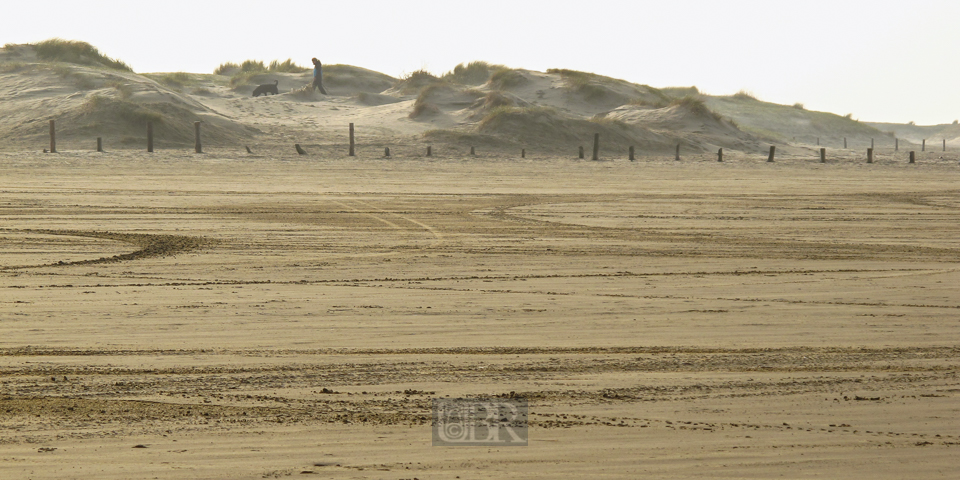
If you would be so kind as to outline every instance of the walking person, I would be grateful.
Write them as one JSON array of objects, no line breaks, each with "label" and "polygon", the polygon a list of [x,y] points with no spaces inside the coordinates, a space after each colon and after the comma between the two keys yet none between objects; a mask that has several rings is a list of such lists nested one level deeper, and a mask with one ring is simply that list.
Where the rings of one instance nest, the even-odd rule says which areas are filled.
[{"label": "walking person", "polygon": [[322,84],[322,65],[320,61],[316,58],[312,58],[312,62],[314,65],[314,78],[312,86],[312,89],[318,89],[322,94],[327,95],[327,93],[324,88]]}]

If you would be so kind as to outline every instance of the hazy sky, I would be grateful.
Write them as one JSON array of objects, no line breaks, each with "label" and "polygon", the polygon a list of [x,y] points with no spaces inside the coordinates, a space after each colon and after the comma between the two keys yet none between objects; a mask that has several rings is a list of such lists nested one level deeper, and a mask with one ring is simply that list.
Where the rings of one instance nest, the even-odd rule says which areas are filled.
[{"label": "hazy sky", "polygon": [[81,1],[3,2],[0,43],[28,43],[54,37],[90,42],[107,55],[124,61],[138,72],[212,72],[221,62],[251,59],[270,60],[291,58],[305,66],[314,55],[329,64],[351,64],[396,76],[422,68],[440,75],[459,63],[480,60],[534,70],[565,68],[588,71],[657,87],[695,85],[707,94],[732,94],[744,88],[763,100],[786,104],[803,103],[809,109],[848,114],[865,121],[948,123],[960,117],[960,63],[954,55],[960,45],[960,0],[685,0],[594,0],[590,1],[530,0],[464,2],[424,0],[379,0]]}]

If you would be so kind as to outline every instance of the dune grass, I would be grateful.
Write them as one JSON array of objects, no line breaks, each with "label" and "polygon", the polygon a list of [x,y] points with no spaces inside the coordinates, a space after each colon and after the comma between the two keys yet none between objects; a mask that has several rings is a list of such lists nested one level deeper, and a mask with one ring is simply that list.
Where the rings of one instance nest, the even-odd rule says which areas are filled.
[{"label": "dune grass", "polygon": [[191,74],[184,72],[174,72],[163,74],[155,78],[158,82],[168,86],[180,89],[196,82],[195,78]]},{"label": "dune grass", "polygon": [[699,90],[695,85],[690,87],[671,87],[661,88],[660,91],[664,94],[670,97],[677,98],[681,98],[685,96],[692,95],[700,95],[701,92]]},{"label": "dune grass", "polygon": [[544,106],[522,107],[505,105],[491,108],[478,125],[481,130],[491,127],[508,118],[513,117],[524,117],[530,119],[534,119],[547,117],[552,118],[557,117],[558,113],[554,108]]},{"label": "dune grass", "polygon": [[311,69],[295,64],[292,59],[289,58],[282,62],[275,60],[271,61],[267,69],[272,72],[293,73],[303,73],[308,71]]},{"label": "dune grass", "polygon": [[432,103],[424,101],[422,103],[419,99],[415,103],[413,109],[409,115],[409,118],[414,119],[426,115],[431,114],[435,114],[440,113],[440,109]]},{"label": "dune grass", "polygon": [[31,44],[39,59],[49,61],[61,62],[85,65],[100,66],[112,69],[133,72],[132,68],[123,62],[103,55],[99,50],[88,43],[80,41],[71,41],[58,38],[54,38]]},{"label": "dune grass", "polygon": [[515,102],[498,91],[491,91],[485,95],[483,105],[485,109],[494,109],[500,107],[507,107],[514,106]]},{"label": "dune grass", "polygon": [[412,72],[403,74],[395,83],[393,88],[404,95],[419,93],[425,87],[436,84],[442,84],[447,83],[424,69],[420,69]]},{"label": "dune grass", "polygon": [[673,101],[668,105],[673,106],[680,106],[697,115],[709,116],[718,121],[722,121],[722,116],[708,108],[704,100],[700,96],[688,95]]},{"label": "dune grass", "polygon": [[120,100],[101,95],[91,95],[83,105],[81,110],[84,114],[91,115],[108,115],[114,118],[139,126],[144,126],[149,122],[159,124],[163,122],[163,115],[159,112],[136,104],[125,100]]},{"label": "dune grass", "polygon": [[504,67],[501,67],[492,72],[488,81],[491,86],[498,90],[504,90],[520,86],[524,84],[528,81],[520,71]]},{"label": "dune grass", "polygon": [[235,89],[248,84],[252,78],[258,75],[270,73],[303,73],[310,70],[309,69],[298,65],[289,59],[282,61],[274,60],[267,64],[260,60],[246,60],[239,64],[231,62],[226,62],[221,64],[214,70],[214,74],[219,75],[232,75],[229,84],[231,88]]},{"label": "dune grass", "polygon": [[493,72],[507,68],[502,65],[495,65],[482,61],[474,61],[466,64],[460,63],[451,71],[444,74],[440,78],[446,81],[463,85],[478,85],[486,83],[490,78]]},{"label": "dune grass", "polygon": [[423,68],[415,71],[401,75],[400,81],[422,86],[437,82],[440,79]]},{"label": "dune grass", "polygon": [[751,100],[758,101],[758,99],[752,92],[742,89],[732,96],[732,97],[736,99],[743,100]]},{"label": "dune grass", "polygon": [[78,89],[85,90],[92,90],[98,87],[97,86],[90,77],[81,73],[76,71],[67,64],[59,63],[53,65],[53,71],[59,76],[65,80],[71,81]]},{"label": "dune grass", "polygon": [[212,72],[216,75],[230,75],[235,72],[240,70],[240,65],[236,63],[232,62],[223,62]]},{"label": "dune grass", "polygon": [[576,70],[551,68],[546,73],[559,75],[570,89],[581,94],[588,100],[600,100],[608,96],[615,100],[624,96],[635,96],[639,98],[648,97],[667,102],[674,97],[666,94],[660,90],[649,86],[632,83],[621,79]]},{"label": "dune grass", "polygon": [[654,108],[655,109],[664,108],[668,106],[670,103],[664,100],[659,100],[653,101],[641,98],[637,98],[632,100],[627,104],[632,105]]}]

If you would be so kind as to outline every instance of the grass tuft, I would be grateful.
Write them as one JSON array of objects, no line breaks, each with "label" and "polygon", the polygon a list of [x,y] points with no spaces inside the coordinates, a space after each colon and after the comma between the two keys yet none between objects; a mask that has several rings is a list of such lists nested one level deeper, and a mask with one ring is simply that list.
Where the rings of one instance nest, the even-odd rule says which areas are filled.
[{"label": "grass tuft", "polygon": [[490,76],[488,81],[492,88],[503,90],[520,86],[527,82],[526,78],[523,74],[516,70],[503,67],[499,67]]},{"label": "grass tuft", "polygon": [[733,95],[733,98],[744,100],[751,100],[756,101],[758,100],[756,96],[751,92],[743,89]]},{"label": "grass tuft", "polygon": [[113,117],[138,126],[146,126],[147,122],[151,122],[158,124],[163,123],[163,116],[160,112],[140,106],[128,101],[115,99],[101,95],[91,95],[83,105],[81,111],[85,114],[90,115],[107,113]]},{"label": "grass tuft", "polygon": [[241,72],[259,72],[266,71],[267,69],[263,61],[257,60],[246,60],[241,63],[240,68]]},{"label": "grass tuft", "polygon": [[704,101],[700,96],[688,95],[686,96],[675,100],[670,103],[670,106],[680,106],[697,115],[705,116],[709,116],[718,121],[722,121],[722,116],[710,110],[706,105]]},{"label": "grass tuft", "polygon": [[282,62],[275,60],[271,61],[268,68],[270,72],[295,73],[304,73],[310,69],[297,65],[289,58]]},{"label": "grass tuft", "polygon": [[236,63],[232,62],[226,62],[219,65],[214,71],[214,75],[232,75],[241,69],[240,65]]},{"label": "grass tuft", "polygon": [[794,104],[793,107],[794,108],[798,110],[805,110],[805,107],[803,103],[798,102]]},{"label": "grass tuft", "polygon": [[487,82],[490,79],[492,72],[507,68],[501,65],[492,65],[483,61],[475,61],[467,64],[458,64],[452,71],[448,72],[441,77],[443,80],[464,85],[479,85]]},{"label": "grass tuft", "polygon": [[316,96],[315,89],[312,84],[307,84],[300,88],[292,90],[289,94],[295,99],[307,101],[311,100],[315,100],[319,97]]},{"label": "grass tuft", "polygon": [[429,102],[421,102],[418,100],[414,105],[413,111],[409,114],[409,118],[414,119],[420,117],[424,115],[440,113],[440,109],[435,105]]},{"label": "grass tuft", "polygon": [[628,105],[633,105],[653,108],[656,109],[664,108],[668,106],[668,102],[659,99],[655,101],[652,101],[641,98],[637,98],[630,101]]},{"label": "grass tuft", "polygon": [[87,65],[100,66],[112,69],[133,72],[131,68],[123,62],[103,55],[97,48],[85,42],[64,40],[59,38],[52,38],[32,45],[39,59],[43,60]]},{"label": "grass tuft", "polygon": [[165,74],[157,78],[157,81],[168,86],[178,88],[182,88],[185,86],[195,82],[195,80],[189,73],[183,72],[174,72]]}]

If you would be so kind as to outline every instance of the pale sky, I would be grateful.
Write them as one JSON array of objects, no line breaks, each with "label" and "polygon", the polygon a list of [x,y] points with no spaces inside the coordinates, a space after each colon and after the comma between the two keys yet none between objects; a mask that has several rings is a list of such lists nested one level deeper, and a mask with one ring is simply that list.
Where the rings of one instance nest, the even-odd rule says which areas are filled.
[{"label": "pale sky", "polygon": [[305,67],[314,55],[327,64],[350,64],[396,76],[423,68],[440,75],[460,63],[478,60],[534,70],[565,68],[591,72],[658,87],[695,85],[707,94],[724,95],[746,89],[762,100],[785,104],[803,103],[807,109],[847,114],[864,121],[948,123],[960,117],[960,63],[954,55],[960,45],[960,0],[632,0],[528,0],[467,2],[424,0],[359,0],[103,1],[51,0],[34,2],[3,0],[0,10],[0,43],[30,43],[54,37],[90,42],[108,56],[124,61],[139,73],[180,71],[210,73],[223,61],[292,59]]}]

